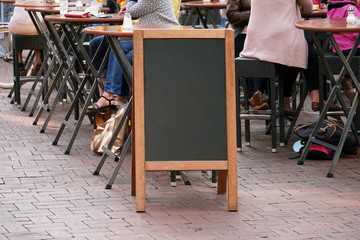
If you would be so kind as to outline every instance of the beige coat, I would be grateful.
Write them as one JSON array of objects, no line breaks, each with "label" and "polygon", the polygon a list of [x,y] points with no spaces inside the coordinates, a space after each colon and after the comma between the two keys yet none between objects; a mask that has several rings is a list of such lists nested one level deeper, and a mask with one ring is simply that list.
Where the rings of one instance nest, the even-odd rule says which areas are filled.
[{"label": "beige coat", "polygon": [[[26,35],[37,35],[38,33],[28,13],[25,9],[24,7],[15,7],[14,9],[14,13],[10,20],[8,27],[10,32],[13,34]],[[15,0],[16,4],[17,3],[36,2],[41,0]],[[40,14],[39,13],[38,16],[41,20],[42,18]]]},{"label": "beige coat", "polygon": [[307,46],[303,31],[296,28],[295,23],[301,19],[300,10],[298,4],[300,4],[304,12],[312,11],[312,0],[251,0],[251,11],[250,18],[247,30],[247,36],[245,42],[244,49],[239,55],[243,57],[256,58],[265,61],[277,63],[288,66],[303,68],[307,68],[307,59],[308,55]]}]

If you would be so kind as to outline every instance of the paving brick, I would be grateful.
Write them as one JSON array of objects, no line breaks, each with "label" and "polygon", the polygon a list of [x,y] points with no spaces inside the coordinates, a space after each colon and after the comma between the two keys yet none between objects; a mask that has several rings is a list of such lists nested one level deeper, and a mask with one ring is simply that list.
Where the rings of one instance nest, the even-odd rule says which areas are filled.
[{"label": "paving brick", "polygon": [[[243,146],[243,152],[237,153],[238,163],[239,212],[227,212],[227,195],[216,195],[216,189],[210,187],[211,172],[190,171],[186,173],[191,182],[191,186],[184,185],[183,181],[178,181],[175,188],[170,186],[168,172],[146,172],[146,213],[136,213],[136,198],[130,195],[131,185],[131,153],[128,153],[111,190],[104,189],[116,165],[111,159],[107,159],[98,177],[92,174],[100,160],[101,156],[91,152],[89,146],[93,128],[88,119],[84,121],[70,154],[63,155],[73,130],[66,128],[56,147],[52,144],[66,111],[66,107],[58,105],[44,135],[39,132],[45,117],[43,115],[36,126],[32,125],[34,118],[28,117],[29,109],[23,112],[16,106],[9,104],[8,89],[0,89],[0,239],[75,239],[79,240],[100,239],[182,239],[242,239],[246,240],[281,239],[300,240],[359,239],[360,231],[360,194],[359,190],[360,178],[360,159],[340,159],[333,178],[325,178],[331,161],[306,160],[304,165],[296,165],[297,159],[288,159],[299,155],[292,150],[292,143],[299,139],[292,135],[287,146],[279,148],[277,153],[271,153],[271,137],[264,135],[265,128],[263,121],[252,121],[252,143],[250,147]],[[12,65],[0,59],[0,73],[4,81],[12,82]],[[316,119],[318,115],[310,110],[310,105],[307,101],[298,123]],[[24,100],[32,84],[24,84],[21,91]]]}]

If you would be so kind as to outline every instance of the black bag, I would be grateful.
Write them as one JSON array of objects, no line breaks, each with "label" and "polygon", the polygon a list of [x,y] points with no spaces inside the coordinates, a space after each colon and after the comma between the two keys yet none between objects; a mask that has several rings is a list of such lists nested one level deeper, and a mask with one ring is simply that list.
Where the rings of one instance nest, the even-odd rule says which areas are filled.
[{"label": "black bag", "polygon": [[[319,160],[331,160],[333,157],[334,151],[331,149],[320,145],[312,144],[306,157],[306,159]],[[300,154],[301,156],[303,152],[305,147],[301,147],[299,152]]]},{"label": "black bag", "polygon": [[[318,132],[316,138],[327,143],[337,146],[344,128],[344,124],[340,122],[333,120],[324,119]],[[312,133],[314,129],[317,122],[312,122],[308,123],[302,124],[297,125],[295,129],[294,128],[294,133],[302,139],[302,140],[307,141]],[[342,154],[351,155],[356,153],[358,148],[358,144],[356,139],[354,135],[350,129],[342,149]]]}]

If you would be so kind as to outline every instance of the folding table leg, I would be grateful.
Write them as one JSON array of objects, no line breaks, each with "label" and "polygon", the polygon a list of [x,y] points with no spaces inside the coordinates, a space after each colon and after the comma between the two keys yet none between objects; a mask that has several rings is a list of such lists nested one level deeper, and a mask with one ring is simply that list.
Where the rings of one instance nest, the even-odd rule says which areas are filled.
[{"label": "folding table leg", "polygon": [[50,56],[50,52],[48,52],[45,57],[41,66],[39,73],[34,82],[24,103],[21,109],[21,111],[25,111],[30,101],[31,96],[37,96],[38,93],[39,94],[43,94],[43,90],[45,89],[45,86],[47,83],[49,76],[48,74],[44,74],[43,80],[39,91],[36,95],[35,90],[35,89],[41,77],[41,73],[45,70],[45,66]]},{"label": "folding table leg", "polygon": [[99,173],[108,155],[109,156],[113,159],[113,160],[118,161],[118,157],[115,156],[110,150],[115,142],[116,138],[120,131],[123,126],[124,123],[126,123],[125,120],[132,108],[132,98],[130,98],[129,102],[125,111],[118,125],[113,133],[113,134],[107,146],[106,147],[104,146],[101,148],[105,151],[104,152],[100,161],[96,169],[93,174],[94,175],[99,175]]},{"label": "folding table leg", "polygon": [[108,183],[105,188],[106,189],[111,189],[113,183],[114,183],[116,176],[118,173],[124,160],[126,155],[130,148],[131,144],[131,131],[127,139],[124,144],[123,149],[121,152],[117,165],[114,170],[112,175]]}]

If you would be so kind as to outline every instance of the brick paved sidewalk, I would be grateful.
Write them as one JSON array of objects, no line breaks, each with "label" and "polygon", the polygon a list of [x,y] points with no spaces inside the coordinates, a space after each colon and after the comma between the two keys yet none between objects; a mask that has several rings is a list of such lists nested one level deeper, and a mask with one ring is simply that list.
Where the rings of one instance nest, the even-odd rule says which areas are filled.
[{"label": "brick paved sidewalk", "polygon": [[[296,166],[297,159],[288,159],[297,155],[292,150],[292,143],[298,139],[293,136],[289,145],[279,149],[278,153],[271,153],[270,144],[270,136],[264,136],[263,123],[254,121],[252,135],[253,143],[251,147],[243,147],[244,151],[238,154],[238,174],[239,212],[227,212],[227,199],[225,195],[216,195],[216,190],[211,188],[210,173],[206,175],[199,172],[187,172],[192,185],[187,187],[179,180],[175,188],[170,186],[168,173],[164,172],[147,173],[147,213],[135,213],[135,197],[130,195],[130,154],[126,159],[111,191],[104,188],[116,164],[108,158],[99,176],[91,175],[101,157],[91,152],[89,146],[93,128],[87,119],[83,124],[70,155],[63,155],[69,137],[69,131],[65,131],[57,146],[51,145],[65,112],[65,107],[59,106],[45,133],[39,133],[43,118],[39,122],[38,126],[32,125],[33,118],[28,116],[28,111],[22,112],[15,106],[11,105],[7,89],[0,89],[0,239],[209,239],[360,239],[360,166],[359,159],[340,159],[334,177],[330,179],[325,177],[330,165],[330,161],[306,161],[304,166]],[[11,82],[12,69],[11,65],[0,60],[0,81]],[[313,113],[303,112],[299,122],[316,118]],[[26,94],[29,88],[26,84],[22,92]]]}]

